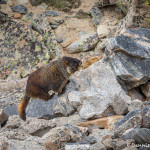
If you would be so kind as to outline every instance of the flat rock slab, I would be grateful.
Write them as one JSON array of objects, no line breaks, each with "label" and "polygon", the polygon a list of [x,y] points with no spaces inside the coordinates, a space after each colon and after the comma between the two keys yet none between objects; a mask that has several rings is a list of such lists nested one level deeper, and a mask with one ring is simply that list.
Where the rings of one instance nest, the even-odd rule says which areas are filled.
[{"label": "flat rock slab", "polygon": [[150,66],[149,68],[150,60],[150,29],[138,28],[136,29],[127,29],[124,31],[119,35],[114,38],[111,38],[108,43],[106,54],[108,57],[117,77],[118,77],[126,83],[128,89],[130,89],[138,86],[147,82],[150,78]]},{"label": "flat rock slab", "polygon": [[55,17],[60,15],[60,13],[55,11],[46,11],[41,14],[45,16],[50,16]]},{"label": "flat rock slab", "polygon": [[76,124],[79,126],[85,127],[89,127],[95,125],[99,127],[100,128],[110,129],[114,129],[114,125],[116,121],[122,118],[123,118],[123,116],[119,116],[115,115],[117,116],[111,116],[98,119],[84,122],[80,122]]},{"label": "flat rock slab", "polygon": [[72,144],[73,143],[69,143],[65,145],[65,150],[90,150],[90,144],[80,144],[76,143]]}]

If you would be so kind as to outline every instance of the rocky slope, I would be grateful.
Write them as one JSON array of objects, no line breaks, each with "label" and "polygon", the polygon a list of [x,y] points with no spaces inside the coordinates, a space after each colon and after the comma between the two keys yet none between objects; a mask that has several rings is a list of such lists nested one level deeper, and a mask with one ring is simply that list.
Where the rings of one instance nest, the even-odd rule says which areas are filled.
[{"label": "rocky slope", "polygon": [[[118,0],[83,0],[74,1],[62,0],[57,1],[49,0],[2,0],[0,3],[0,83],[0,150],[58,150],[107,150],[105,149],[124,150],[137,149],[141,150],[150,149],[150,64],[150,4],[149,0],[138,1]],[[36,69],[56,58],[63,56],[63,55],[77,57],[83,61],[83,65],[80,71],[71,76],[70,81],[67,85],[64,93],[58,96],[57,95],[51,100],[46,102],[39,99],[30,101],[27,110],[27,121],[23,122],[18,116],[17,111],[17,105],[23,96],[28,75]]]}]

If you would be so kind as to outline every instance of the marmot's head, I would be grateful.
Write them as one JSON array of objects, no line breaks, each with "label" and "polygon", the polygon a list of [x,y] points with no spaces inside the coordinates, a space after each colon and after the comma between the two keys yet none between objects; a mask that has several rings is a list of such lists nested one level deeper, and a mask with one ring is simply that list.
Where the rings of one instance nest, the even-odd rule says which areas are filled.
[{"label": "marmot's head", "polygon": [[67,57],[65,55],[62,59],[67,66],[67,72],[71,74],[72,74],[76,71],[79,70],[80,66],[81,68],[82,62],[82,61],[76,58],[71,57]]}]

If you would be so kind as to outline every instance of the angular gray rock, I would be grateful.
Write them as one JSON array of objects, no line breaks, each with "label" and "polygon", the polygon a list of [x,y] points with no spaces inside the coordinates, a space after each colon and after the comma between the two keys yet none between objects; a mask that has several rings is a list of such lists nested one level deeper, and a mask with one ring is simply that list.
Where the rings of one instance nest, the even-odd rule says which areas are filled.
[{"label": "angular gray rock", "polygon": [[57,148],[59,148],[63,147],[69,142],[77,142],[79,141],[86,136],[88,132],[87,128],[80,127],[80,128],[74,125],[70,125],[68,124],[66,125],[61,127],[57,127],[52,129],[42,137],[42,141],[43,140],[47,142],[51,142],[56,144]]},{"label": "angular gray rock", "polygon": [[115,131],[114,133],[115,137],[121,137],[126,131],[127,130],[133,128],[134,128],[140,125],[142,120],[142,115],[140,110],[136,110],[134,111],[133,111],[127,114],[126,116],[115,123]]},{"label": "angular gray rock", "polygon": [[136,29],[127,29],[124,31],[119,35],[114,38],[111,38],[108,42],[107,51],[106,49],[106,54],[115,72],[116,76],[120,79],[125,82],[129,90],[130,89],[136,87],[147,82],[150,78],[150,66],[149,68],[150,60],[150,29],[138,28]]},{"label": "angular gray rock", "polygon": [[[133,130],[133,129],[138,127],[140,126],[145,128],[149,128],[150,126],[150,109],[149,107],[146,107],[130,112],[121,119],[116,122],[115,125],[115,131],[114,133],[115,137],[122,137],[124,135],[129,134],[129,132]],[[130,136],[132,135],[127,135]]]},{"label": "angular gray rock", "polygon": [[74,74],[71,78],[69,83],[66,88],[65,93],[58,96],[58,104],[56,105],[62,114],[67,115],[71,114],[75,111],[78,110],[79,113],[82,119],[90,119],[102,117],[105,117],[113,114],[113,115],[117,114],[119,115],[124,114],[128,111],[128,106],[131,102],[131,98],[127,95],[118,82],[114,73],[109,64],[105,62],[99,61],[92,65],[86,69],[78,72]]},{"label": "angular gray rock", "polygon": [[141,89],[144,94],[146,97],[150,97],[150,82],[147,82],[145,85],[141,86]]},{"label": "angular gray rock", "polygon": [[[118,150],[124,150],[125,148],[129,148],[129,147],[134,150],[137,150],[136,146],[135,148],[131,146],[135,143],[134,139],[125,139],[117,138],[119,139],[114,139],[111,144],[113,148],[113,149]],[[126,149],[129,150],[131,149]]]},{"label": "angular gray rock", "polygon": [[103,15],[99,8],[95,6],[96,7],[91,8],[90,12],[92,17],[92,20],[95,26],[99,25],[103,17]]},{"label": "angular gray rock", "polygon": [[60,15],[60,13],[55,11],[46,11],[41,14],[45,16],[50,16],[55,17]]},{"label": "angular gray rock", "polygon": [[141,109],[139,108],[143,107],[143,102],[140,100],[136,99],[132,101],[128,107],[129,112],[133,111],[137,109]]},{"label": "angular gray rock", "polygon": [[107,149],[101,142],[97,142],[99,143],[96,143],[90,146],[90,150],[107,150]]},{"label": "angular gray rock", "polygon": [[85,35],[81,37],[81,39],[75,42],[68,46],[70,47],[67,47],[68,53],[72,53],[70,54],[80,52],[85,51],[83,52],[91,50],[95,48],[97,43],[98,43],[98,37],[97,33],[92,33],[94,34]]},{"label": "angular gray rock", "polygon": [[150,128],[150,107],[148,106],[142,109],[142,127],[145,128]]},{"label": "angular gray rock", "polygon": [[134,139],[136,143],[141,144],[146,144],[150,143],[150,129],[144,128],[140,128],[142,129],[135,129],[132,134],[132,139]]}]

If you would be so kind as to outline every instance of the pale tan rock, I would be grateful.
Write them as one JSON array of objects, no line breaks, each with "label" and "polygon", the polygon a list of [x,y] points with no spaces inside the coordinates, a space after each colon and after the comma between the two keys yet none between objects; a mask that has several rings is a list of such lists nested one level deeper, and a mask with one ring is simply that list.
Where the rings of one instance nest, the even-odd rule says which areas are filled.
[{"label": "pale tan rock", "polygon": [[22,16],[20,13],[16,12],[12,13],[14,14],[14,18],[16,19],[20,19]]},{"label": "pale tan rock", "polygon": [[6,14],[10,17],[13,15],[12,10],[8,4],[1,4],[1,8],[0,11],[5,14]]},{"label": "pale tan rock", "polygon": [[110,32],[110,31],[107,25],[99,25],[97,28],[98,37],[101,38],[103,38],[107,36]]},{"label": "pale tan rock", "polygon": [[99,127],[100,128],[110,129],[114,129],[114,125],[116,121],[124,117],[122,115],[118,116],[119,115],[113,115],[115,116],[111,116],[98,119],[84,122],[77,123],[78,126],[87,127],[89,127],[95,125]]}]

